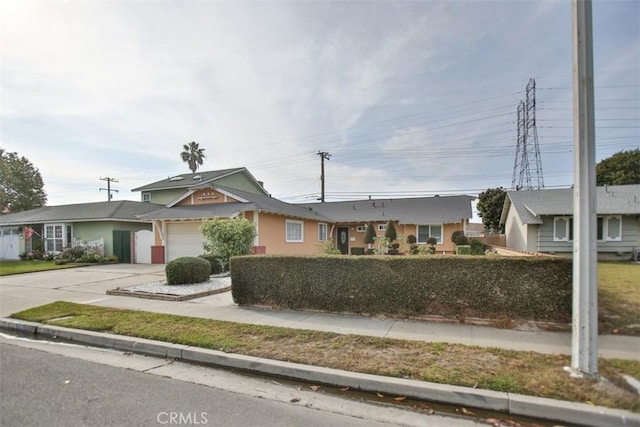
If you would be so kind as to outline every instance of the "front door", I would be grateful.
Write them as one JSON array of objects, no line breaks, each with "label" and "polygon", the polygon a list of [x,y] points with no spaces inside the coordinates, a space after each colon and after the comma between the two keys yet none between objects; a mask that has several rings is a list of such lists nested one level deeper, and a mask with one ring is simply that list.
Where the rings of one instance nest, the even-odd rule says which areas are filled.
[{"label": "front door", "polygon": [[343,254],[348,254],[349,250],[349,227],[337,227],[338,240],[337,247],[341,252]]}]

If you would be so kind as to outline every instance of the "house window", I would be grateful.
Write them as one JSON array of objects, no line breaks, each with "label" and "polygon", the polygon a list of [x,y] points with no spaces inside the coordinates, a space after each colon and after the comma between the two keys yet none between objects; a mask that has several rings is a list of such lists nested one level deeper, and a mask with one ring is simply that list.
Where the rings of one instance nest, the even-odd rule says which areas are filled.
[{"label": "house window", "polygon": [[303,242],[304,238],[303,227],[304,223],[301,221],[290,220],[286,220],[286,242]]},{"label": "house window", "polygon": [[557,242],[564,242],[573,241],[573,219],[569,217],[555,217],[554,220],[554,229],[553,240]]},{"label": "house window", "polygon": [[359,225],[361,226],[357,226],[356,229],[357,232],[365,232],[367,227],[366,225]]},{"label": "house window", "polygon": [[321,241],[326,241],[327,239],[327,224],[323,223],[319,223],[318,226],[318,240]]},{"label": "house window", "polygon": [[53,224],[45,226],[44,241],[44,248],[46,252],[62,252],[64,248],[63,229],[63,224]]},{"label": "house window", "polygon": [[417,243],[427,243],[427,239],[430,237],[436,238],[438,244],[443,244],[442,236],[443,224],[430,224],[428,225],[417,225]]},{"label": "house window", "polygon": [[142,195],[142,202],[150,202],[151,200],[151,193],[147,192],[143,192]]},{"label": "house window", "polygon": [[387,224],[378,224],[377,228],[379,232],[380,231],[386,231],[387,227]]},{"label": "house window", "polygon": [[598,217],[597,222],[597,241],[621,241],[622,221],[620,216],[607,216],[605,217]]}]

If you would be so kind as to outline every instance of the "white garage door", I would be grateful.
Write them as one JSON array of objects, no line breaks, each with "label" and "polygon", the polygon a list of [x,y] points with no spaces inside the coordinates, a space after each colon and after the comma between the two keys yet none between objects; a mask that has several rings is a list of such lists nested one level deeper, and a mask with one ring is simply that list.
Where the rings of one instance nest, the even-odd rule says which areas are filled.
[{"label": "white garage door", "polygon": [[203,245],[204,239],[199,229],[201,222],[186,222],[182,223],[168,223],[166,244],[167,250],[167,262],[182,256],[197,256],[204,253]]},{"label": "white garage door", "polygon": [[12,228],[8,229],[0,229],[0,259],[13,260],[19,259],[19,230],[16,228]]}]

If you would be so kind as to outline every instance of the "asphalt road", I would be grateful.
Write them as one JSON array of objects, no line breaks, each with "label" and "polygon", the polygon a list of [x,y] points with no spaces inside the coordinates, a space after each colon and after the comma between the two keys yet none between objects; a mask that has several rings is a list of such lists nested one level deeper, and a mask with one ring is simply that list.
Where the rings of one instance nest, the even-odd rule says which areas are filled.
[{"label": "asphalt road", "polygon": [[24,340],[0,336],[0,426],[16,426],[169,426],[173,425],[226,426],[386,426],[390,425],[461,426],[476,425],[473,421],[444,416],[419,414],[411,411],[345,399],[311,390],[305,390],[269,379],[250,377],[212,368],[185,364],[167,360],[71,345]]}]

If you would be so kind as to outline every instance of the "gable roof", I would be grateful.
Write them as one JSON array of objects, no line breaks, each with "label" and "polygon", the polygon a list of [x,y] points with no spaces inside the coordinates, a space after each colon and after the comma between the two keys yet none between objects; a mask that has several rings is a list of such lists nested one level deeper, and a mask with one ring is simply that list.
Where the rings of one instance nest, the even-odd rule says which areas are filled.
[{"label": "gable roof", "polygon": [[138,215],[158,209],[162,205],[131,201],[110,201],[108,202],[100,202],[51,206],[47,206],[30,210],[0,216],[0,226],[19,225],[42,223],[48,223],[57,221],[72,222],[105,221],[129,221],[140,222]]},{"label": "gable roof", "polygon": [[234,174],[243,173],[260,188],[261,188],[265,195],[269,194],[264,189],[261,183],[257,181],[249,171],[244,167],[236,168],[183,174],[170,177],[130,190],[133,191],[151,191],[177,189],[192,189],[210,187],[216,181]]},{"label": "gable roof", "polygon": [[471,203],[476,197],[463,195],[461,196],[441,196],[417,198],[379,199],[337,202],[312,203],[302,205],[333,219],[336,222],[352,222],[387,221],[392,220],[397,221],[401,224],[424,224],[457,223],[464,219],[472,218]]},{"label": "gable roof", "polygon": [[[530,190],[522,191],[507,191],[500,222],[504,225],[511,204],[513,206],[523,224],[542,224],[541,216],[552,215],[573,215],[573,188],[567,189]],[[610,215],[621,214],[640,214],[640,185],[618,185],[596,187],[596,214]]]},{"label": "gable roof", "polygon": [[138,216],[146,220],[169,219],[198,220],[210,218],[229,217],[237,216],[241,212],[257,210],[297,218],[331,222],[330,219],[309,208],[300,205],[287,203],[271,197],[222,186],[215,186],[216,190],[223,192],[240,201],[231,203],[221,203],[197,205],[166,207]]}]

